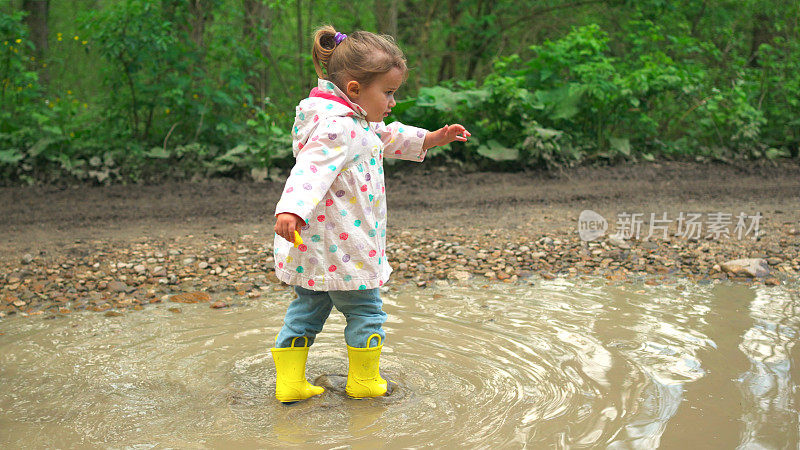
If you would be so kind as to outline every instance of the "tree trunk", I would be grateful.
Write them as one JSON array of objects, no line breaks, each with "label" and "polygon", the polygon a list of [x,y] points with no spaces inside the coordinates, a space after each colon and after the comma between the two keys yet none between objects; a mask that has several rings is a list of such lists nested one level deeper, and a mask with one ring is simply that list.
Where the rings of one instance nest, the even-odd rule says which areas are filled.
[{"label": "tree trunk", "polygon": [[[42,61],[47,53],[48,49],[48,24],[49,0],[23,0],[22,5],[22,9],[28,13],[24,20],[29,30],[30,37],[35,46],[34,55],[36,59],[36,66],[41,67]],[[44,85],[50,81],[46,68],[41,68],[39,71],[40,79]]]},{"label": "tree trunk", "polygon": [[458,35],[455,31],[457,24],[461,14],[461,9],[459,0],[448,0],[448,6],[449,12],[448,16],[449,22],[449,28],[446,41],[445,52],[441,62],[438,79],[439,82],[455,77],[455,50],[458,40]]},{"label": "tree trunk", "polygon": [[243,0],[244,16],[244,23],[242,31],[244,42],[249,43],[259,50],[257,52],[259,58],[260,66],[256,71],[258,74],[248,78],[248,83],[251,87],[251,93],[259,106],[266,96],[270,86],[270,68],[267,62],[267,57],[269,41],[269,34],[272,27],[269,6],[263,2],[258,0]]},{"label": "tree trunk", "polygon": [[377,32],[381,34],[387,34],[397,38],[398,28],[397,29],[398,15],[398,0],[377,0],[375,3],[375,15],[377,23]]},{"label": "tree trunk", "polygon": [[750,54],[748,60],[748,66],[756,68],[760,67],[758,60],[758,50],[761,44],[768,43],[772,41],[774,37],[774,32],[772,22],[767,14],[761,12],[756,13],[752,23],[751,34],[751,45]]},{"label": "tree trunk", "polygon": [[297,27],[297,54],[296,58],[297,62],[297,79],[299,91],[302,92],[303,81],[303,52],[305,48],[303,36],[303,23],[302,4],[302,0],[297,0],[296,3]]},{"label": "tree trunk", "polygon": [[206,0],[190,0],[188,3],[188,8],[191,15],[189,19],[191,27],[190,34],[192,40],[200,51],[204,54],[205,50],[204,39],[206,24],[213,20],[213,5],[209,5],[210,2]]}]

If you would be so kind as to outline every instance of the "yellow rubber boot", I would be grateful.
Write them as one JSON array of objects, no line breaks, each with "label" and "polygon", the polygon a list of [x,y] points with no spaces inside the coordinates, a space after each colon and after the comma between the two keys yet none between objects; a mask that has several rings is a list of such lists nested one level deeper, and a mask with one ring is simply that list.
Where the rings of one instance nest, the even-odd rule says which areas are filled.
[{"label": "yellow rubber boot", "polygon": [[291,347],[283,348],[272,348],[271,350],[276,369],[277,376],[276,385],[276,398],[283,403],[293,403],[320,394],[324,392],[324,388],[310,384],[305,377],[305,367],[309,350],[308,343],[308,338],[304,336],[306,346],[302,347],[294,347],[297,337],[292,340]]},{"label": "yellow rubber boot", "polygon": [[[346,392],[350,397],[357,398],[362,398],[384,396],[387,392],[387,381],[382,378],[379,373],[379,360],[382,349],[381,338],[379,334],[372,334],[367,341],[367,348],[358,348],[347,346],[349,365],[348,376],[346,386]],[[378,337],[378,345],[374,347],[369,347],[373,337]]]}]

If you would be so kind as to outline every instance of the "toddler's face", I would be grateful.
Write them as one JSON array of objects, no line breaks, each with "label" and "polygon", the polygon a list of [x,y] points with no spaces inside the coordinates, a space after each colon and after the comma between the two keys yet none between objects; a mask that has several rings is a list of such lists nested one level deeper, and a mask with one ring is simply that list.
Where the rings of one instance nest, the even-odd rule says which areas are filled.
[{"label": "toddler's face", "polygon": [[350,88],[351,84],[348,84],[348,95],[352,101],[362,107],[367,113],[367,120],[370,122],[381,122],[391,112],[391,108],[396,105],[394,94],[401,85],[403,81],[403,74],[401,70],[393,67],[389,72],[379,75],[370,85],[366,86],[360,83],[356,94]]}]

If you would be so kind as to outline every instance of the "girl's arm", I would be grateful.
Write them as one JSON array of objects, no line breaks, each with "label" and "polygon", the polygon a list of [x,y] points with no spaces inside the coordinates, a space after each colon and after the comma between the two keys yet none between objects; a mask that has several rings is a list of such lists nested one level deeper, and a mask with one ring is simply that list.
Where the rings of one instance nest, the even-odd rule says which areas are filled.
[{"label": "girl's arm", "polygon": [[429,132],[424,129],[411,126],[396,122],[386,125],[382,122],[378,122],[374,124],[376,133],[384,145],[384,157],[389,158],[402,159],[414,161],[423,161],[427,149],[423,148],[424,139]]},{"label": "girl's arm", "polygon": [[448,125],[433,132],[423,129],[396,122],[386,125],[381,122],[376,124],[375,131],[385,145],[384,157],[417,161],[423,160],[429,148],[449,143],[455,141],[466,141],[471,134],[460,124]]},{"label": "girl's arm", "polygon": [[326,125],[320,124],[305,145],[299,151],[296,157],[296,162],[287,180],[281,198],[276,206],[275,215],[290,213],[307,223],[314,208],[324,197],[336,177],[341,171],[343,167],[350,159],[350,149],[351,145],[349,131],[340,123],[331,121]]}]

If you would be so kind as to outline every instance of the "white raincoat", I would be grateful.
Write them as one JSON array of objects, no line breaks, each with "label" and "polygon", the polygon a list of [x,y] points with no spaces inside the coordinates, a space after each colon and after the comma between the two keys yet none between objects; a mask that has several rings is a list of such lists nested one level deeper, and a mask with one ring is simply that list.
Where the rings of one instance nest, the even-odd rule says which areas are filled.
[{"label": "white raincoat", "polygon": [[296,118],[292,132],[295,163],[274,214],[287,212],[296,214],[306,222],[300,233],[304,243],[298,248],[276,234],[274,247],[275,269],[277,277],[286,283],[318,291],[369,289],[384,285],[392,271],[385,254],[387,222],[383,162],[383,157],[422,161],[426,153],[422,146],[427,130],[394,122],[390,124],[367,122],[364,109],[350,101],[346,95],[331,82],[320,79],[317,88],[296,107]]}]

